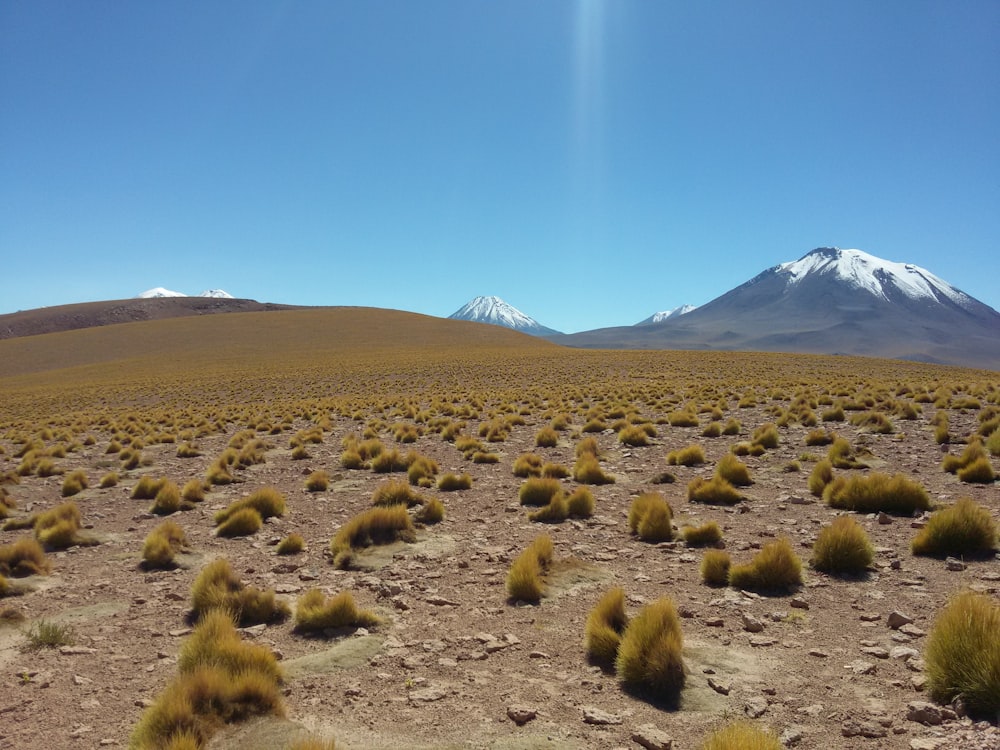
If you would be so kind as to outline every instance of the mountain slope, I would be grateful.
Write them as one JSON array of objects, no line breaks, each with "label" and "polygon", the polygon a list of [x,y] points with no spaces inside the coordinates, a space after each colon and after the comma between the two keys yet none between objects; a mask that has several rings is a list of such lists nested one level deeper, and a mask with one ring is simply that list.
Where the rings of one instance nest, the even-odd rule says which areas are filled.
[{"label": "mountain slope", "polygon": [[697,306],[686,304],[680,306],[666,311],[658,312],[634,325],[640,326],[663,322],[663,321],[683,315],[687,314],[697,309]]},{"label": "mountain slope", "polygon": [[182,293],[170,290],[163,287],[156,287],[145,291],[135,296],[135,299],[154,299],[161,298],[184,297],[189,296]]},{"label": "mountain slope", "polygon": [[496,296],[477,296],[454,313],[448,316],[449,319],[464,320],[497,325],[533,335],[540,336],[558,335],[559,332],[541,325],[535,320]]},{"label": "mountain slope", "polygon": [[570,346],[599,347],[748,350],[859,354],[1000,369],[1000,314],[926,270],[911,264],[893,263],[854,249],[817,248],[796,261],[776,265],[688,314],[647,326],[603,329],[551,339]]}]

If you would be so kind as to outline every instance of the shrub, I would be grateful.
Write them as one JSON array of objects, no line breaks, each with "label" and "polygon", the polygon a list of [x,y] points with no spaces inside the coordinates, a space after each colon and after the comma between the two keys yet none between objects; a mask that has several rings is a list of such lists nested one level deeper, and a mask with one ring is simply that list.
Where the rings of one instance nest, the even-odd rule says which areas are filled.
[{"label": "shrub", "polygon": [[411,507],[424,503],[423,498],[413,490],[407,482],[390,480],[379,485],[373,493],[372,502],[374,506],[389,506],[398,504]]},{"label": "shrub", "polygon": [[751,438],[751,442],[767,449],[773,449],[778,447],[780,439],[777,428],[774,424],[766,423],[756,429],[753,433]]},{"label": "shrub", "polygon": [[746,590],[764,592],[774,592],[790,589],[801,584],[801,563],[787,539],[783,537],[763,546],[750,563],[732,566],[729,573],[729,582],[732,587]]},{"label": "shrub", "polygon": [[35,536],[46,549],[64,549],[75,545],[96,544],[95,540],[80,534],[81,524],[81,516],[77,505],[71,501],[60,505],[37,516],[34,523]]},{"label": "shrub", "polygon": [[683,641],[679,618],[673,603],[669,598],[664,597],[642,608],[627,626],[618,649],[616,664],[617,675],[627,689],[644,694],[659,702],[675,702],[684,683],[685,675],[682,653]]},{"label": "shrub", "polygon": [[438,490],[445,492],[457,491],[470,489],[472,485],[472,478],[467,472],[461,475],[457,475],[453,473],[446,473],[440,477],[437,483]]},{"label": "shrub", "polygon": [[14,542],[0,546],[0,574],[7,576],[20,577],[32,575],[45,575],[50,571],[51,565],[42,547],[36,539],[29,537],[25,537]]},{"label": "shrub", "polygon": [[607,427],[603,421],[599,419],[590,419],[585,423],[581,429],[581,432],[586,433],[596,433],[603,432]]},{"label": "shrub", "polygon": [[722,435],[729,436],[737,435],[741,432],[742,428],[740,421],[734,418],[730,418],[723,426],[722,431]]},{"label": "shrub", "polygon": [[618,435],[618,439],[622,444],[634,447],[649,446],[649,437],[646,431],[640,425],[628,425],[619,431]]},{"label": "shrub", "polygon": [[821,530],[813,547],[812,565],[815,569],[833,574],[859,574],[864,572],[872,562],[874,555],[874,549],[864,529],[851,516],[839,516],[832,523]]},{"label": "shrub", "polygon": [[939,614],[929,634],[924,655],[929,693],[934,700],[945,704],[960,697],[967,710],[974,716],[995,719],[1000,711],[1000,640],[996,637],[1000,629],[1000,606],[989,596],[972,592],[963,592],[954,597]]},{"label": "shrub", "polygon": [[233,483],[235,479],[227,464],[221,461],[217,461],[210,466],[206,473],[206,481],[211,485],[219,486]]},{"label": "shrub", "polygon": [[194,458],[202,455],[201,451],[189,442],[185,442],[177,446],[176,455],[179,458]]},{"label": "shrub", "polygon": [[822,459],[816,463],[810,474],[808,481],[808,488],[811,494],[817,497],[821,497],[826,486],[832,482],[834,478],[832,463],[827,459]]},{"label": "shrub", "polygon": [[160,489],[167,480],[165,478],[155,479],[147,475],[140,478],[133,488],[131,494],[131,499],[144,500],[153,500]]},{"label": "shrub", "polygon": [[576,462],[574,469],[573,477],[576,482],[589,485],[598,485],[611,484],[615,482],[614,477],[604,472],[595,456],[588,454],[583,454]]},{"label": "shrub", "polygon": [[708,480],[696,476],[688,485],[688,501],[716,505],[735,505],[744,499],[732,484],[720,477],[715,476]]},{"label": "shrub", "polygon": [[256,509],[248,507],[242,507],[233,512],[226,515],[225,520],[217,525],[216,534],[221,537],[229,538],[252,535],[259,531],[263,524],[263,520]]},{"label": "shrub", "polygon": [[371,470],[376,473],[389,473],[406,471],[408,468],[408,462],[399,453],[396,449],[392,449],[380,453],[371,460]]},{"label": "shrub", "polygon": [[379,618],[370,611],[358,609],[352,594],[346,590],[328,599],[321,590],[313,589],[302,594],[297,601],[294,618],[295,622],[294,628],[297,632],[308,633],[321,632],[325,630],[350,627],[355,628],[359,627],[370,628],[379,624]]},{"label": "shrub", "polygon": [[1000,456],[1000,428],[990,433],[986,440],[985,445],[992,456]]},{"label": "shrub", "polygon": [[829,432],[823,429],[817,429],[809,432],[805,438],[805,446],[819,446],[828,445],[833,442],[835,437],[834,433]]},{"label": "shrub", "polygon": [[670,425],[676,427],[697,427],[699,423],[697,415],[691,411],[675,411],[667,414],[667,420]]},{"label": "shrub", "polygon": [[181,496],[184,501],[194,504],[195,503],[203,502],[205,498],[205,486],[201,480],[195,479],[191,479],[185,483],[181,491]]},{"label": "shrub", "polygon": [[628,624],[628,620],[625,610],[625,601],[624,590],[620,587],[614,587],[605,593],[588,615],[585,628],[585,648],[589,660],[605,669],[610,669],[614,666],[622,636]]},{"label": "shrub", "polygon": [[513,476],[525,478],[531,476],[540,476],[544,461],[542,457],[532,453],[527,453],[520,456],[514,461],[513,468]]},{"label": "shrub", "polygon": [[729,553],[723,550],[707,550],[703,557],[700,570],[702,580],[706,585],[718,587],[727,585],[731,563]]},{"label": "shrub", "polygon": [[247,509],[255,510],[262,520],[276,516],[283,516],[286,509],[285,496],[273,487],[263,487],[253,492],[246,497],[231,503],[224,509],[216,513],[214,519],[217,525],[225,523],[230,517]]},{"label": "shrub", "polygon": [[909,514],[930,509],[930,499],[926,491],[920,484],[908,479],[901,474],[891,476],[873,471],[869,476],[855,476],[845,479],[840,476],[827,485],[823,492],[823,499],[830,507],[866,513],[882,511],[890,513]]},{"label": "shrub", "polygon": [[694,466],[703,464],[706,460],[704,450],[699,445],[692,445],[687,447],[669,452],[666,458],[668,465],[673,465]]},{"label": "shrub", "polygon": [[658,493],[643,493],[636,498],[631,505],[628,517],[628,524],[631,531],[644,541],[655,543],[673,540],[672,515],[672,510],[668,502]]},{"label": "shrub", "polygon": [[595,438],[591,437],[588,437],[581,440],[577,445],[575,449],[575,457],[579,459],[585,456],[593,456],[596,460],[599,456],[599,447]]},{"label": "shrub", "polygon": [[958,478],[963,482],[972,483],[989,484],[995,481],[996,477],[988,457],[982,456],[957,471]]},{"label": "shrub", "polygon": [[428,525],[439,523],[444,520],[445,514],[444,504],[440,499],[435,497],[427,501],[417,512],[415,516],[416,521],[423,524]]},{"label": "shrub", "polygon": [[590,490],[585,487],[578,487],[567,497],[567,503],[569,516],[575,518],[590,518],[593,514],[595,503],[594,497]]},{"label": "shrub", "polygon": [[476,451],[472,456],[472,462],[476,464],[492,464],[499,463],[499,456],[493,453],[481,451]]},{"label": "shrub", "polygon": [[108,472],[100,479],[99,487],[103,489],[114,487],[119,483],[119,476],[117,472]]},{"label": "shrub", "polygon": [[349,449],[342,452],[340,458],[340,464],[342,468],[349,470],[357,470],[366,468],[365,460],[357,450]]},{"label": "shrub", "polygon": [[989,510],[979,505],[969,498],[961,498],[952,506],[935,512],[930,518],[926,526],[917,533],[910,546],[914,554],[919,555],[967,557],[992,554],[997,541],[997,529]]},{"label": "shrub", "polygon": [[530,477],[522,483],[519,492],[519,500],[521,505],[536,506],[545,506],[549,504],[553,497],[562,494],[562,483],[552,478]]},{"label": "shrub", "polygon": [[723,456],[716,465],[715,476],[725,480],[735,486],[750,486],[753,482],[747,466],[734,455],[730,453]]},{"label": "shrub", "polygon": [[711,438],[721,437],[723,428],[721,422],[713,421],[706,425],[701,434],[702,437]]},{"label": "shrub", "polygon": [[783,746],[779,738],[769,729],[762,729],[747,721],[737,721],[712,732],[705,740],[700,750],[783,750]]},{"label": "shrub", "polygon": [[55,648],[74,644],[74,632],[71,626],[41,618],[31,626],[27,633],[28,642],[27,646],[28,650],[38,650],[42,648]]},{"label": "shrub", "polygon": [[424,487],[428,487],[433,486],[434,482],[433,478],[439,471],[438,463],[427,457],[414,454],[409,461],[409,465],[407,470],[408,480],[411,485],[418,485]]},{"label": "shrub", "polygon": [[570,474],[569,470],[564,466],[560,464],[552,462],[548,462],[543,465],[541,473],[541,477],[560,479],[568,477]]},{"label": "shrub", "polygon": [[686,543],[690,546],[707,546],[716,544],[722,540],[723,533],[721,528],[716,521],[709,521],[702,525],[696,527],[688,526],[683,529],[683,536]]},{"label": "shrub", "polygon": [[305,481],[305,488],[310,492],[321,492],[325,491],[329,488],[330,480],[329,474],[323,470],[318,470],[310,473]]},{"label": "shrub", "polygon": [[545,426],[536,433],[535,440],[536,447],[556,447],[559,439],[558,432],[550,426]]},{"label": "shrub", "polygon": [[62,497],[70,497],[77,494],[89,486],[86,473],[82,470],[74,470],[65,476],[61,490]]},{"label": "shrub", "polygon": [[147,568],[166,569],[174,565],[176,553],[187,547],[187,540],[182,528],[173,521],[165,520],[153,529],[147,536],[145,540],[142,553],[143,563]]},{"label": "shrub", "polygon": [[198,621],[214,610],[222,610],[243,626],[284,620],[290,612],[286,603],[275,599],[274,590],[264,591],[244,585],[235,574],[226,558],[219,558],[207,564],[198,575],[192,587],[191,594],[192,618]]},{"label": "shrub", "polygon": [[552,540],[546,533],[535,538],[523,552],[512,563],[506,581],[506,590],[510,600],[537,603],[544,594],[543,574],[551,564],[553,552]]},{"label": "shrub", "polygon": [[552,497],[547,505],[543,506],[537,510],[528,514],[529,520],[538,522],[555,523],[560,523],[568,517],[569,511],[567,500],[565,494],[561,491]]},{"label": "shrub", "polygon": [[986,458],[988,454],[979,438],[975,436],[968,444],[960,456],[956,456],[949,454],[944,457],[942,464],[942,468],[949,473],[956,473],[960,470],[972,464],[982,458]]},{"label": "shrub", "polygon": [[151,513],[159,515],[168,515],[182,509],[182,500],[179,488],[174,482],[168,480],[164,480],[155,496],[153,504],[150,509]]},{"label": "shrub", "polygon": [[388,544],[398,540],[415,541],[415,527],[404,505],[393,505],[385,507],[374,507],[355,516],[342,525],[331,541],[330,548],[335,564],[341,568],[349,567],[354,550],[373,545]]},{"label": "shrub", "polygon": [[830,409],[824,410],[821,414],[821,420],[824,422],[845,422],[846,416],[843,408],[838,406]]},{"label": "shrub", "polygon": [[281,540],[276,547],[276,553],[283,556],[299,554],[304,550],[305,546],[304,538],[300,534],[293,532]]}]

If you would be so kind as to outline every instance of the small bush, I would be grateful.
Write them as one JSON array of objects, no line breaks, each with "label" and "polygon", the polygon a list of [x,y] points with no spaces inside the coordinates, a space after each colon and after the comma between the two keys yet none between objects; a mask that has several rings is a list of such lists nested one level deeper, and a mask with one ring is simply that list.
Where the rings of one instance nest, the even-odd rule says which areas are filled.
[{"label": "small bush", "polygon": [[310,473],[305,481],[305,487],[308,492],[321,492],[325,491],[329,488],[330,480],[329,474],[323,470],[318,470]]},{"label": "small bush", "polygon": [[823,429],[817,429],[809,432],[805,438],[805,446],[819,446],[828,445],[833,442],[835,437],[834,433],[828,431]]},{"label": "small bush", "polygon": [[226,515],[225,520],[217,525],[216,534],[221,537],[229,538],[253,535],[262,528],[263,520],[256,509],[248,507],[242,507]]},{"label": "small bush", "polygon": [[555,496],[562,494],[562,483],[552,478],[530,477],[522,483],[519,492],[519,501],[521,505],[542,507],[548,505]]},{"label": "small bush", "polygon": [[185,483],[181,491],[181,496],[184,501],[194,504],[195,503],[203,502],[205,498],[205,487],[202,481],[197,479],[191,479]]},{"label": "small bush", "polygon": [[351,518],[342,526],[331,540],[330,549],[336,566],[343,568],[349,566],[354,550],[373,545],[387,544],[400,540],[412,542],[416,540],[415,527],[404,505],[393,505],[385,507],[374,507]]},{"label": "small bush", "polygon": [[808,488],[811,494],[817,497],[821,497],[826,486],[832,482],[834,478],[833,468],[831,462],[827,459],[822,459],[816,463],[808,479]]},{"label": "small bush", "polygon": [[358,470],[366,468],[365,460],[357,450],[349,449],[342,452],[340,458],[340,464],[342,468],[349,470]]},{"label": "small bush", "polygon": [[614,477],[604,472],[595,456],[589,454],[585,454],[577,459],[574,469],[573,477],[575,481],[581,484],[594,485],[600,485],[611,484],[615,482]]},{"label": "small bush", "polygon": [[734,505],[742,501],[743,497],[732,484],[720,477],[715,476],[708,480],[696,476],[688,485],[688,502],[696,502],[714,505]]},{"label": "small bush", "polygon": [[528,514],[529,520],[537,522],[554,523],[560,523],[568,517],[569,511],[567,500],[565,494],[560,491],[550,499],[549,503],[535,511]]},{"label": "small bush", "polygon": [[855,455],[855,451],[847,440],[838,436],[830,446],[827,453],[827,458],[831,463],[833,468],[844,469],[853,469],[866,468],[866,464],[858,460]]},{"label": "small bush", "polygon": [[787,539],[783,537],[763,546],[750,563],[732,566],[729,573],[729,582],[732,587],[746,590],[762,592],[776,592],[793,588],[801,584],[801,563]]},{"label": "small bush", "polygon": [[201,451],[189,442],[185,442],[177,446],[176,455],[179,458],[194,458],[202,455]]},{"label": "small bush", "polygon": [[225,558],[219,558],[207,564],[199,574],[192,586],[191,595],[192,616],[195,621],[200,620],[213,610],[222,610],[243,626],[284,620],[289,614],[289,608],[284,602],[276,600],[273,590],[264,591],[244,585],[238,578]]},{"label": "small bush", "polygon": [[716,465],[715,476],[723,479],[733,485],[742,487],[752,485],[753,481],[750,475],[748,467],[733,454],[730,453],[723,456]]},{"label": "small bush", "polygon": [[726,436],[730,436],[737,435],[741,432],[742,428],[740,421],[733,418],[731,418],[723,425],[722,434]]},{"label": "small bush", "polygon": [[407,507],[412,507],[424,503],[423,498],[413,490],[407,482],[390,480],[379,485],[373,493],[372,502],[375,506],[405,505]]},{"label": "small bush", "polygon": [[653,543],[673,540],[672,515],[672,510],[668,502],[658,493],[642,493],[632,503],[628,517],[628,524],[631,532],[637,535],[641,540]]},{"label": "small bush", "polygon": [[722,539],[723,535],[721,527],[714,521],[710,521],[702,525],[696,527],[688,526],[683,529],[683,536],[686,543],[690,546],[707,546],[719,543]]},{"label": "small bush", "polygon": [[391,449],[380,453],[371,460],[371,470],[376,473],[389,473],[406,471],[408,468],[408,463],[403,456],[402,457],[396,449]]},{"label": "small bush", "polygon": [[694,466],[703,464],[706,460],[704,450],[699,445],[692,445],[668,453],[666,458],[668,465],[673,465]]},{"label": "small bush", "polygon": [[939,614],[929,634],[924,655],[929,692],[932,698],[943,704],[960,697],[966,708],[973,716],[994,719],[1000,712],[1000,638],[996,637],[1000,629],[1000,605],[989,596],[970,592],[963,592],[954,597]]},{"label": "small bush", "polygon": [[507,576],[506,583],[507,594],[511,601],[523,601],[536,604],[544,594],[543,574],[552,563],[553,547],[551,538],[546,534],[535,538],[529,545],[513,562]]},{"label": "small bush", "polygon": [[150,509],[150,512],[157,515],[168,515],[176,512],[182,509],[182,500],[180,490],[174,482],[168,480],[164,480],[155,496],[153,504]]},{"label": "small bush", "polygon": [[417,455],[412,455],[407,471],[409,484],[425,487],[433,486],[435,477],[439,471],[439,467],[437,463],[428,457]]},{"label": "small bush", "polygon": [[699,423],[697,415],[692,411],[675,411],[668,414],[666,418],[671,427],[697,427]]},{"label": "small bush", "polygon": [[997,528],[989,511],[969,498],[961,498],[952,506],[935,512],[930,518],[926,526],[917,533],[910,546],[915,555],[970,557],[992,554],[997,542]]},{"label": "small bush", "polygon": [[830,507],[868,513],[881,511],[909,515],[916,511],[930,510],[930,499],[925,489],[919,484],[900,474],[890,476],[880,473],[874,472],[867,476],[853,476],[848,479],[839,476],[826,486],[823,492],[823,499]]},{"label": "small bush", "polygon": [[639,447],[649,445],[649,436],[646,430],[640,425],[628,425],[621,429],[618,434],[618,439],[620,443],[632,447]]},{"label": "small bush", "polygon": [[971,462],[957,471],[957,475],[961,482],[969,483],[989,484],[995,482],[996,476],[988,457],[983,456]]},{"label": "small bush", "polygon": [[706,425],[701,434],[702,437],[711,438],[721,437],[723,428],[721,422],[713,421]]},{"label": "small bush", "polygon": [[605,593],[588,615],[585,628],[585,648],[589,660],[605,669],[613,669],[622,637],[628,624],[628,620],[625,610],[625,601],[624,590],[620,587],[614,587]]},{"label": "small bush", "polygon": [[492,464],[499,463],[500,459],[498,455],[490,452],[476,451],[472,456],[472,462],[476,464]]},{"label": "small bush", "polygon": [[535,440],[536,447],[556,447],[558,444],[559,436],[557,431],[549,426],[545,426],[536,433]]},{"label": "small bush", "polygon": [[81,515],[75,502],[70,501],[38,515],[34,523],[35,536],[45,548],[54,550],[65,549],[72,546],[97,543],[92,538],[80,535],[81,523]]},{"label": "small bush", "polygon": [[0,574],[7,576],[18,577],[33,575],[46,575],[51,569],[51,565],[42,547],[36,539],[29,537],[25,537],[9,544],[0,545]]},{"label": "small bush", "polygon": [[702,745],[700,750],[783,750],[783,746],[780,740],[771,729],[763,729],[747,721],[739,721],[727,725],[713,732],[707,737]]},{"label": "small bush", "polygon": [[617,675],[627,689],[646,695],[658,702],[671,703],[677,699],[684,683],[685,673],[682,655],[683,641],[679,617],[672,601],[664,597],[642,608],[627,626],[618,649],[616,664]]},{"label": "small bush", "polygon": [[832,523],[821,530],[813,547],[812,566],[818,570],[833,574],[859,574],[864,572],[872,562],[874,555],[874,549],[864,529],[851,516],[839,516]]},{"label": "small bush", "polygon": [[283,516],[286,509],[285,496],[273,487],[263,487],[253,492],[246,497],[231,503],[224,509],[216,513],[214,519],[217,526],[225,523],[230,517],[247,509],[255,510],[262,520],[276,516]]},{"label": "small bush", "polygon": [[731,563],[729,553],[722,550],[707,550],[703,557],[700,569],[702,581],[707,585],[717,587],[725,586],[728,582]]},{"label": "small bush", "polygon": [[575,518],[590,518],[593,514],[595,503],[594,497],[590,490],[585,487],[578,487],[567,497],[567,503],[569,516]]},{"label": "small bush", "polygon": [[147,475],[140,478],[133,488],[131,494],[131,499],[144,500],[153,500],[160,489],[167,480],[165,478],[155,479]]},{"label": "small bush", "polygon": [[281,540],[276,547],[276,553],[282,556],[293,555],[301,553],[305,547],[305,540],[300,534],[293,532]]},{"label": "small bush", "polygon": [[167,569],[173,567],[176,553],[187,547],[187,540],[182,528],[173,521],[165,520],[152,530],[146,537],[143,548],[142,555],[144,565],[149,568],[160,569]]},{"label": "small bush", "polygon": [[55,648],[72,645],[75,637],[72,627],[68,625],[55,622],[42,618],[33,624],[27,632],[28,641],[26,645],[28,650],[38,650],[44,648]]},{"label": "small bush", "polygon": [[117,486],[120,478],[117,472],[107,472],[101,479],[99,485],[100,488],[105,489]]},{"label": "small bush", "polygon": [[82,470],[74,470],[65,476],[61,490],[62,497],[70,497],[76,495],[89,486],[87,474]]},{"label": "small bush", "polygon": [[467,472],[461,475],[457,475],[453,473],[446,473],[440,477],[437,483],[438,490],[445,492],[457,491],[470,489],[472,485],[472,478]]},{"label": "small bush", "polygon": [[443,503],[440,499],[435,497],[427,501],[417,512],[415,516],[415,520],[420,523],[427,525],[439,523],[445,519],[445,508]]},{"label": "small bush", "polygon": [[780,440],[779,434],[776,425],[769,423],[765,423],[756,429],[753,433],[751,439],[752,443],[763,447],[767,449],[773,449],[778,447]]},{"label": "small bush", "polygon": [[352,594],[346,590],[328,599],[321,590],[313,589],[302,594],[297,601],[294,618],[296,631],[303,633],[314,633],[332,629],[351,627],[356,628],[360,627],[369,628],[379,625],[380,619],[370,611],[358,609]]},{"label": "small bush", "polygon": [[599,447],[595,438],[591,437],[588,437],[581,440],[577,445],[575,449],[575,457],[578,459],[586,456],[590,456],[596,459],[599,459]]},{"label": "small bush", "polygon": [[513,467],[513,472],[514,476],[524,478],[541,475],[541,468],[544,463],[544,459],[536,454],[530,453],[520,455],[514,462]]}]

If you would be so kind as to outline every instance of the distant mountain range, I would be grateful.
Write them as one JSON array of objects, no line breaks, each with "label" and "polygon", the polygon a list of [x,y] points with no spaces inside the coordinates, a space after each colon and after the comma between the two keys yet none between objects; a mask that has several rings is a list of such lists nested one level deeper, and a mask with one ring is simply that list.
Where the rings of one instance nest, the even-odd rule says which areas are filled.
[{"label": "distant mountain range", "polygon": [[546,337],[559,344],[592,348],[632,348],[778,351],[876,356],[1000,369],[1000,314],[925,269],[910,264],[887,261],[855,249],[819,248],[794,261],[771,267],[741,285],[693,311],[651,324],[594,330],[568,335]]},{"label": "distant mountain range", "polygon": [[532,318],[496,296],[478,296],[447,317],[451,319],[464,320],[492,324],[537,336],[562,335],[558,331],[545,327]]},{"label": "distant mountain range", "polygon": [[221,289],[209,289],[202,292],[198,295],[188,295],[183,293],[170,290],[163,287],[155,287],[139,294],[134,297],[136,299],[151,299],[195,296],[205,298],[230,299],[235,299],[231,294]]},{"label": "distant mountain range", "polygon": [[689,304],[685,304],[678,307],[665,311],[655,313],[649,317],[634,325],[639,326],[662,322],[666,320],[686,314],[698,308]]}]

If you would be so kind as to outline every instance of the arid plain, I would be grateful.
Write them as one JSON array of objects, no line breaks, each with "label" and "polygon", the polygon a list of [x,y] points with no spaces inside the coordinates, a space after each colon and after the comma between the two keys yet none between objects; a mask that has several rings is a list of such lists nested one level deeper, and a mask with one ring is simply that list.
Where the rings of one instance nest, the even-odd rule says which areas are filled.
[{"label": "arid plain", "polygon": [[[193,633],[192,588],[206,564],[223,557],[243,584],[274,592],[293,614],[239,629],[241,640],[273,650],[281,670],[280,703],[265,716],[214,726],[207,748],[286,748],[305,735],[335,741],[338,748],[571,748],[700,747],[708,734],[731,721],[750,720],[796,748],[996,748],[1000,743],[996,725],[926,706],[925,644],[939,612],[956,592],[969,589],[997,600],[1000,569],[992,555],[952,559],[912,554],[911,543],[931,514],[850,513],[874,544],[874,558],[864,575],[834,576],[809,567],[814,541],[838,514],[809,489],[814,468],[829,452],[816,431],[846,440],[856,468],[835,468],[838,477],[901,473],[943,508],[965,496],[1000,516],[996,481],[965,481],[941,467],[945,454],[960,456],[975,434],[987,438],[1000,420],[999,373],[875,359],[772,354],[570,350],[500,328],[383,310],[335,308],[228,314],[114,325],[0,341],[0,472],[10,507],[0,546],[33,536],[30,519],[70,501],[80,510],[82,544],[47,551],[49,573],[7,578],[15,589],[0,601],[0,748],[126,748],[144,715],[178,675],[180,654]],[[667,708],[624,689],[615,673],[589,662],[584,646],[585,621],[599,599],[615,585],[624,588],[629,616],[662,597],[670,597],[680,614],[685,672],[679,706]],[[803,563],[801,586],[761,593],[702,583],[703,548],[685,543],[683,529],[715,521],[734,564],[748,562],[764,545],[786,537]],[[336,565],[330,541],[389,482],[413,483],[415,517],[435,498],[444,505],[443,521],[418,525],[414,538],[359,549]],[[592,514],[551,523],[530,520],[514,464],[534,453],[568,493],[583,485],[594,497]],[[379,619],[375,625],[305,634],[296,628],[296,602],[313,588],[331,596],[345,591]],[[554,553],[539,603],[510,601],[505,583],[512,561],[542,533],[551,536]],[[287,507],[248,536],[218,536],[215,514],[263,487],[278,490]],[[719,461],[736,450],[752,478],[733,505],[689,501],[689,483],[712,476]],[[629,531],[629,510],[642,493],[660,493],[672,508],[673,540],[648,543]],[[201,485],[204,497],[173,513],[151,513],[152,499],[132,498],[141,479]],[[166,518],[181,526],[187,544],[165,570],[142,564],[145,540]],[[605,484],[576,482],[579,446],[593,438]],[[668,453],[699,445],[704,461],[667,463]],[[279,556],[276,544],[295,533],[305,540],[302,552]],[[377,450],[401,457],[395,471],[375,471]],[[470,477],[468,489],[439,489],[445,474]],[[86,477],[80,492],[64,485],[77,470]],[[325,489],[305,485],[318,471],[328,475]],[[42,625],[65,642],[41,645]],[[222,459],[231,479],[210,483]],[[778,442],[754,440],[772,425]],[[421,458],[427,471],[408,471]]]}]

